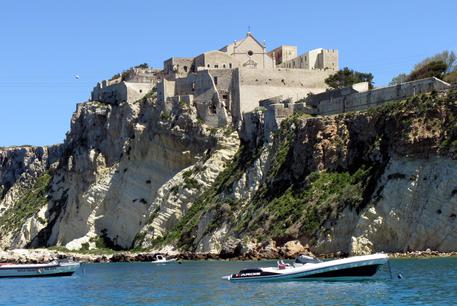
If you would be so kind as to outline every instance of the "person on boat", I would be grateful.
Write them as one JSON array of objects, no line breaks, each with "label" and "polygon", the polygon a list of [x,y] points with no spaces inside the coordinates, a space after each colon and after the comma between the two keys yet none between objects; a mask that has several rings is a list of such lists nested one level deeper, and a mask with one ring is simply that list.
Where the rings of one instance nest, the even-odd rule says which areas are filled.
[{"label": "person on boat", "polygon": [[278,268],[278,269],[282,270],[283,269],[287,269],[285,268],[289,265],[285,263],[284,264],[283,260],[281,260],[277,262]]}]

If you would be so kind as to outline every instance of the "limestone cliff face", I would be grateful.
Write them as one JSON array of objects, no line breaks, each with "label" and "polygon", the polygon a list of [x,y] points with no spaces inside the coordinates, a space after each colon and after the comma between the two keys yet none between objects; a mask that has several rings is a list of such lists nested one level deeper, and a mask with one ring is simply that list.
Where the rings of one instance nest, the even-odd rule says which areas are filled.
[{"label": "limestone cliff face", "polygon": [[456,126],[457,104],[455,94],[447,96],[420,96],[366,112],[327,117],[294,116],[282,122],[281,129],[269,137],[265,135],[262,113],[250,117],[242,132],[242,148],[223,177],[216,180],[215,193],[206,194],[195,203],[206,203],[188,213],[177,227],[181,232],[175,242],[185,250],[245,254],[270,245],[281,245],[288,241],[298,240],[318,254],[339,252],[358,254],[379,251],[400,252],[429,249],[441,251],[453,251],[457,249],[457,208],[456,169],[457,131]]},{"label": "limestone cliff face", "polygon": [[[19,221],[7,229],[8,234],[2,235],[2,247],[30,247],[58,245],[73,249],[100,247],[131,248],[139,237],[140,230],[150,223],[160,232],[180,216],[179,208],[185,210],[191,205],[192,195],[204,190],[231,159],[238,147],[238,135],[229,129],[210,129],[197,118],[195,107],[181,103],[158,104],[154,93],[136,102],[111,105],[96,102],[79,103],[71,121],[71,128],[63,144],[57,148],[40,148],[10,149],[0,152],[2,197],[1,207],[12,216],[22,204],[27,212],[30,220]],[[46,173],[46,181],[40,181],[40,207],[23,204],[17,189],[32,187]],[[174,194],[179,194],[179,202],[164,199],[163,192],[170,185],[175,185]],[[194,169],[193,177],[179,175],[185,168]],[[156,211],[162,212],[156,216],[161,220],[157,222],[151,214]],[[47,156],[49,151],[53,152],[52,157]],[[196,168],[201,164],[205,169]]]},{"label": "limestone cliff face", "polygon": [[457,160],[457,97],[452,93],[443,96],[425,95],[388,105],[366,112],[324,117],[294,116],[283,120],[279,130],[272,132],[266,130],[273,125],[265,119],[261,110],[245,116],[241,130],[236,130],[229,125],[221,128],[211,128],[199,119],[195,107],[178,100],[160,104],[153,91],[140,101],[111,105],[95,102],[79,103],[71,121],[71,128],[62,145],[47,147],[21,147],[0,149],[0,247],[4,249],[22,247],[61,246],[71,249],[106,247],[123,249],[136,248],[215,253],[223,257],[238,255],[273,254],[278,247],[297,250],[306,245],[315,253],[367,253],[377,251],[397,251],[424,250],[457,251]]},{"label": "limestone cliff face", "polygon": [[58,145],[47,147],[36,147],[26,146],[0,149],[0,245],[13,246],[16,244],[15,234],[22,228],[24,229],[22,235],[28,236],[36,234],[43,226],[35,217],[39,215],[41,211],[46,205],[46,199],[43,190],[43,186],[37,186],[37,178],[42,178],[41,181],[46,181],[49,176],[49,171],[53,171],[61,154],[62,147]]}]

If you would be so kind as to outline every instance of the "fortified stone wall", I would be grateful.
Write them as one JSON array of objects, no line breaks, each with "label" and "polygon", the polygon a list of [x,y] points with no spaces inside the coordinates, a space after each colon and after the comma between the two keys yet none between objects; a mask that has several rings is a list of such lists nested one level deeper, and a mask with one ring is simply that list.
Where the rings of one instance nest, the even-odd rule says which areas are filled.
[{"label": "fortified stone wall", "polygon": [[268,52],[268,55],[274,59],[276,65],[278,65],[282,63],[293,59],[297,57],[297,47],[295,46],[283,45],[281,46],[276,48]]},{"label": "fortified stone wall", "polygon": [[163,62],[165,63],[164,64],[164,74],[165,78],[170,79],[186,77],[190,72],[191,70],[194,58],[189,58],[173,57]]},{"label": "fortified stone wall", "polygon": [[98,101],[110,104],[118,104],[123,101],[127,101],[127,88],[123,82],[120,83],[108,84],[107,81],[103,81],[98,84],[94,89],[91,94],[91,101]]},{"label": "fortified stone wall", "polygon": [[369,91],[356,93],[332,99],[323,100],[318,104],[317,109],[318,114],[323,115],[328,115],[347,112],[365,110],[367,109],[389,101],[402,99],[419,94],[430,92],[434,90],[438,91],[446,89],[450,87],[449,84],[436,78],[429,78],[425,79],[414,81],[393,86],[375,89]]},{"label": "fortified stone wall", "polygon": [[155,86],[155,84],[151,83],[138,83],[124,82],[126,87],[127,97],[125,101],[129,102],[133,102],[138,100],[142,98],[146,94],[152,90]]},{"label": "fortified stone wall", "polygon": [[278,69],[266,69],[262,70],[246,69],[238,69],[239,97],[236,97],[235,105],[239,105],[239,109],[234,109],[232,113],[234,117],[241,118],[242,113],[251,111],[260,105],[258,101],[281,95],[286,99],[291,99],[293,102],[301,99],[311,93],[316,94],[325,91],[327,87],[324,81],[332,72],[328,71],[308,71],[300,69],[287,69],[282,68]]},{"label": "fortified stone wall", "polygon": [[143,68],[135,67],[126,71],[122,80],[123,81],[134,83],[152,83],[156,84],[160,79],[161,78],[161,74],[160,69],[150,68]]},{"label": "fortified stone wall", "polygon": [[226,110],[231,111],[233,107],[233,103],[234,99],[232,95],[234,87],[234,69],[213,69],[208,71],[212,78],[217,89],[219,95],[219,99],[224,102],[224,106]]},{"label": "fortified stone wall", "polygon": [[157,92],[158,100],[164,102],[162,101],[166,101],[169,97],[171,97],[175,96],[175,92],[176,82],[174,81],[170,81],[166,79],[163,79],[162,82],[158,83],[157,88]]},{"label": "fortified stone wall", "polygon": [[296,69],[319,70],[317,69],[330,70],[334,71],[338,70],[338,50],[332,49],[329,50],[320,48],[318,49],[311,50],[305,53],[290,60],[282,62],[279,67]]},{"label": "fortified stone wall", "polygon": [[322,64],[321,69],[328,69],[335,70],[333,71],[339,70],[339,55],[338,50],[332,49],[324,49],[322,53]]},{"label": "fortified stone wall", "polygon": [[[419,80],[388,87],[375,89],[368,92],[366,83],[360,83],[353,86],[341,89],[324,92],[307,98],[305,103],[294,103],[293,100],[282,95],[262,100],[258,103],[264,108],[263,113],[264,120],[263,127],[264,142],[268,142],[272,132],[278,129],[282,120],[296,113],[303,113],[313,115],[330,115],[354,111],[362,111],[382,104],[388,102],[406,98],[418,94],[430,92],[434,90],[439,91],[448,89],[452,86],[436,78],[430,78]],[[248,112],[242,115],[244,119],[250,122],[243,122],[242,139],[248,139],[253,132],[249,130],[255,127],[255,122],[259,116],[253,112]],[[364,92],[357,92],[362,89]]]},{"label": "fortified stone wall", "polygon": [[197,69],[226,69],[239,67],[240,65],[239,61],[234,57],[231,56],[224,52],[218,51],[211,51],[202,54],[194,58],[194,64]]},{"label": "fortified stone wall", "polygon": [[225,105],[220,96],[213,78],[208,70],[198,73],[198,80],[194,97],[194,104],[197,108],[198,116],[204,120],[207,125],[215,128],[225,126],[228,120],[228,116]]},{"label": "fortified stone wall", "polygon": [[93,89],[91,93],[91,101],[98,101],[110,104],[118,104],[122,102],[133,102],[141,98],[155,86],[162,77],[162,73],[158,69],[133,67],[125,71],[117,77],[110,80],[105,80],[98,83]]},{"label": "fortified stone wall", "polygon": [[126,82],[122,82],[117,84],[113,84],[105,87],[103,85],[95,87],[91,95],[91,101],[98,101],[110,104],[118,104],[122,102],[133,102],[140,99],[147,93],[153,89],[155,85],[154,83],[146,83]]}]

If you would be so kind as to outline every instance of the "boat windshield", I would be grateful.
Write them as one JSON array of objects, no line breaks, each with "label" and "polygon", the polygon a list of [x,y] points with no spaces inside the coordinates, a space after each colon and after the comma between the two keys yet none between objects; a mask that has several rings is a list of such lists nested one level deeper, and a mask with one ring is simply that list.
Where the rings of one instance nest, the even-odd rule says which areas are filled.
[{"label": "boat windshield", "polygon": [[319,263],[322,261],[318,259],[310,256],[304,255],[300,255],[300,256],[296,258],[295,263],[303,264],[312,263]]}]

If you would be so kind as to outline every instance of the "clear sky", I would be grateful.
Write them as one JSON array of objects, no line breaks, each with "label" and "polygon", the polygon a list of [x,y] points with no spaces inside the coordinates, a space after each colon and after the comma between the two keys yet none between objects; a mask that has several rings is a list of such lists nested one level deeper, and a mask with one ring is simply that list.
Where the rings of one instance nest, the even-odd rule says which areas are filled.
[{"label": "clear sky", "polygon": [[[131,0],[127,1],[113,0],[56,0],[2,1],[0,14],[0,146],[21,145],[44,145],[62,142],[70,126],[70,120],[76,104],[87,100],[94,85],[100,80],[109,78],[116,73],[135,65],[146,62],[155,67],[161,67],[164,60],[172,56],[194,56],[204,51],[218,49],[234,40],[243,38],[249,26],[254,35],[261,41],[266,40],[267,50],[283,44],[297,45],[300,53],[318,47],[339,49],[340,67],[348,66],[359,71],[374,73],[376,86],[385,85],[399,72],[409,72],[414,64],[424,58],[446,49],[457,51],[457,0],[440,1],[349,1],[284,1],[235,0],[227,1],[207,0],[179,1]],[[78,81],[74,74],[81,76]]]}]

